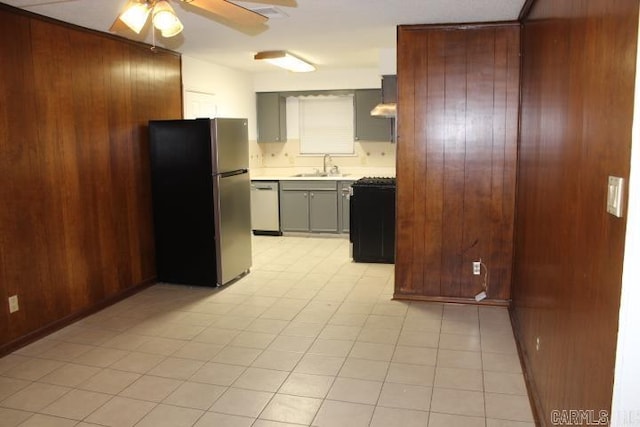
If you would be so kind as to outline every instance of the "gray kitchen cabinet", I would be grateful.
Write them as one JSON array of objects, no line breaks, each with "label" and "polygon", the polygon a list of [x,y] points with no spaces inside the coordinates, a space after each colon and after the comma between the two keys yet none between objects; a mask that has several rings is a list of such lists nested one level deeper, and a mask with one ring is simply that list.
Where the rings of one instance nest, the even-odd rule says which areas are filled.
[{"label": "gray kitchen cabinet", "polygon": [[349,233],[350,229],[350,192],[351,186],[354,181],[342,181],[338,183],[338,199],[339,225],[339,229],[340,233]]},{"label": "gray kitchen cabinet", "polygon": [[290,181],[281,181],[280,190],[280,207],[282,231],[325,232],[338,233],[338,205],[337,182],[332,180],[320,180]]},{"label": "gray kitchen cabinet", "polygon": [[310,217],[310,231],[315,232],[335,232],[338,230],[337,199],[337,191],[309,191]]},{"label": "gray kitchen cabinet", "polygon": [[355,139],[362,141],[392,141],[392,119],[371,116],[370,111],[377,105],[382,102],[382,93],[381,89],[357,89],[354,98],[355,108],[354,114],[355,120]]},{"label": "gray kitchen cabinet", "polygon": [[286,133],[286,98],[278,92],[261,92],[256,94],[257,121],[258,133],[257,142],[286,142],[287,138]]},{"label": "gray kitchen cabinet", "polygon": [[293,190],[291,191],[281,191],[280,198],[280,207],[281,227],[283,231],[309,231],[310,227],[310,216],[309,195],[309,191]]}]

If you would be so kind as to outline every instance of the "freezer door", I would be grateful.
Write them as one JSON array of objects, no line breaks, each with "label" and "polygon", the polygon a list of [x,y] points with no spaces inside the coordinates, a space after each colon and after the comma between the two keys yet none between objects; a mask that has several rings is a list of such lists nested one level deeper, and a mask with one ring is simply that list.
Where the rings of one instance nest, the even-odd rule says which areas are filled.
[{"label": "freezer door", "polygon": [[212,157],[213,173],[224,173],[239,170],[248,169],[249,162],[248,143],[248,126],[247,119],[216,118],[211,121],[212,131]]},{"label": "freezer door", "polygon": [[251,242],[250,184],[249,173],[244,173],[222,177],[218,175],[214,176],[214,191],[218,196],[215,204],[216,230],[217,264],[218,284],[223,285],[249,271],[252,259]]}]

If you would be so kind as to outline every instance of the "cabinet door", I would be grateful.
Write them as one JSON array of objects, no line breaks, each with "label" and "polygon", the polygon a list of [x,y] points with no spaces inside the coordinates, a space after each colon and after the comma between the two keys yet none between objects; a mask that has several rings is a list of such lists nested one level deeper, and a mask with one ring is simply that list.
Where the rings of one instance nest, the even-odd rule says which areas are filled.
[{"label": "cabinet door", "polygon": [[360,89],[355,91],[355,139],[363,141],[391,141],[392,137],[392,132],[391,119],[378,117],[373,117],[369,114],[375,106],[382,102],[382,93],[380,89]]},{"label": "cabinet door", "polygon": [[309,231],[309,193],[306,191],[282,191],[280,194],[281,226],[283,231]]},{"label": "cabinet door", "polygon": [[258,136],[258,142],[286,142],[286,99],[277,92],[270,92],[268,93],[257,93],[256,97]]},{"label": "cabinet door", "polygon": [[350,229],[350,189],[352,182],[344,182],[340,183],[338,196],[339,198],[340,233],[349,233]]},{"label": "cabinet door", "polygon": [[309,193],[310,201],[310,227],[311,231],[320,232],[338,232],[338,226],[337,191],[313,191]]}]

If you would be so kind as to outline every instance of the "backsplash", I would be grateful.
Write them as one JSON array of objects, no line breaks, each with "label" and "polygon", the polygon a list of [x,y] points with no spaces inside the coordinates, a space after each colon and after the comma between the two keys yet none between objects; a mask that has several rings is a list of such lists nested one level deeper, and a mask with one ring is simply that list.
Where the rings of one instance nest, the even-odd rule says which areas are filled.
[{"label": "backsplash", "polygon": [[[300,155],[300,144],[298,139],[291,139],[284,143],[280,142],[274,143],[259,143],[251,142],[250,147],[250,167],[307,167],[322,168],[322,156]],[[331,155],[331,166],[336,165],[340,168],[359,167],[395,167],[396,151],[396,144],[388,142],[378,142],[357,141],[354,143],[355,155]]]}]

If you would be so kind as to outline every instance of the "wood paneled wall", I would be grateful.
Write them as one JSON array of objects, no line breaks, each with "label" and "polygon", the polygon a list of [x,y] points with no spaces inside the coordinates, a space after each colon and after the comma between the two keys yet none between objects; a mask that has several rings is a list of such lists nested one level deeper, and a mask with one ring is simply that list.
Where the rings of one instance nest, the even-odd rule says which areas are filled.
[{"label": "wood paneled wall", "polygon": [[[182,110],[180,56],[162,51],[151,52],[147,47],[43,19],[0,5],[0,194],[0,353],[28,335],[64,318],[84,311],[155,277],[146,123],[149,119],[180,118]],[[19,295],[20,311],[9,315],[7,299],[11,295]]]},{"label": "wood paneled wall", "polygon": [[398,33],[398,115],[396,271],[395,298],[473,301],[473,296],[482,290],[483,276],[473,276],[472,262],[481,259],[488,269],[489,300],[508,300],[510,289],[515,192],[519,83],[519,24],[489,24],[472,26],[400,26]]},{"label": "wood paneled wall", "polygon": [[[554,409],[578,409],[609,410],[611,405],[625,231],[625,220],[606,214],[607,176],[614,175],[628,179],[630,156],[638,17],[638,0],[539,0],[534,2],[524,23],[522,34],[523,43],[521,125],[518,182],[518,193],[512,315],[542,426],[550,424],[550,411]],[[536,338],[541,344],[536,351]]]}]

